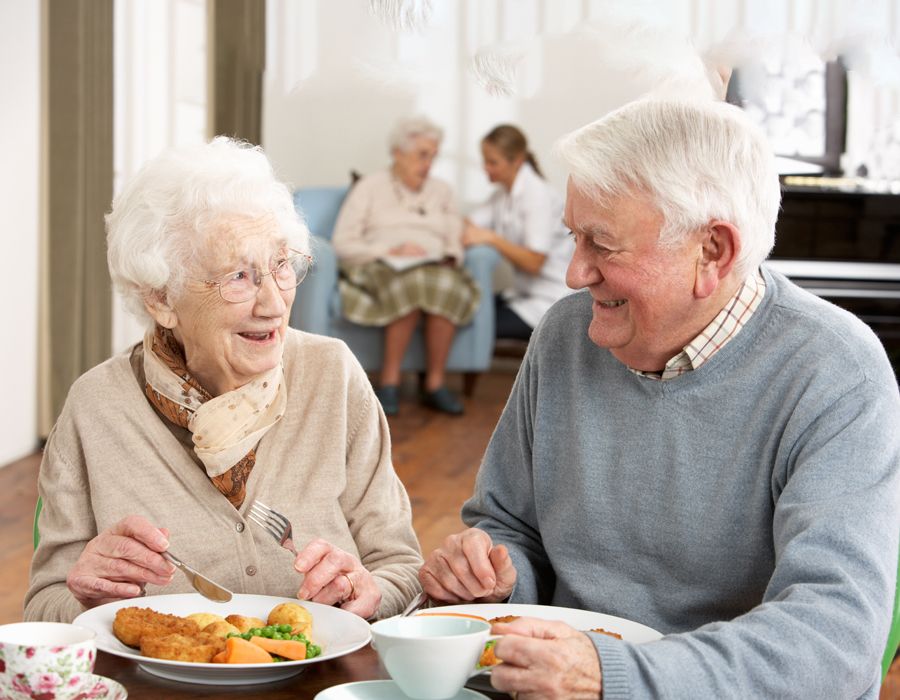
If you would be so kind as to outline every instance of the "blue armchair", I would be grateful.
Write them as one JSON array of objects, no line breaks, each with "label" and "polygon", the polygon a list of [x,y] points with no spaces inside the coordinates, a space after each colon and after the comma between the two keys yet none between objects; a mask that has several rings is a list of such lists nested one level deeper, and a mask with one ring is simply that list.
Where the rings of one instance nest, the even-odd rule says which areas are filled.
[{"label": "blue armchair", "polygon": [[[349,187],[301,188],[294,193],[294,205],[305,219],[311,232],[314,266],[298,291],[291,314],[290,325],[295,328],[344,340],[366,370],[375,371],[381,368],[383,349],[383,332],[381,328],[361,326],[342,317],[340,295],[338,289],[338,263],[331,241],[334,225]],[[482,290],[482,300],[471,323],[458,329],[448,358],[447,371],[464,373],[464,394],[471,395],[478,374],[490,366],[494,344],[493,270],[499,260],[498,252],[490,246],[477,246],[466,250],[464,265]],[[425,368],[424,342],[420,330],[416,330],[401,367],[407,371],[423,372]]]}]

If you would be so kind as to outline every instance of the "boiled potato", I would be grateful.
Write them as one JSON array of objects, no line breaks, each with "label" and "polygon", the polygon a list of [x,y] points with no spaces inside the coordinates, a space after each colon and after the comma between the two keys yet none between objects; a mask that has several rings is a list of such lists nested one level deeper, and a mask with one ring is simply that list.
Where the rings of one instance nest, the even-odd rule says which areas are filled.
[{"label": "boiled potato", "polygon": [[296,603],[283,603],[278,605],[270,611],[268,618],[268,625],[287,624],[291,625],[293,634],[305,634],[308,638],[311,634],[312,622],[312,616],[307,609]]},{"label": "boiled potato", "polygon": [[226,620],[222,616],[210,613],[201,612],[199,613],[194,613],[187,616],[187,618],[195,621],[199,629],[202,630],[207,626],[215,622],[223,621]]},{"label": "boiled potato", "polygon": [[201,630],[205,633],[224,638],[230,633],[237,634],[241,634],[242,632],[239,628],[227,621],[223,619],[213,622]]},{"label": "boiled potato", "polygon": [[266,622],[259,618],[233,614],[226,617],[225,621],[236,627],[242,635],[253,628],[261,628],[266,626]]}]

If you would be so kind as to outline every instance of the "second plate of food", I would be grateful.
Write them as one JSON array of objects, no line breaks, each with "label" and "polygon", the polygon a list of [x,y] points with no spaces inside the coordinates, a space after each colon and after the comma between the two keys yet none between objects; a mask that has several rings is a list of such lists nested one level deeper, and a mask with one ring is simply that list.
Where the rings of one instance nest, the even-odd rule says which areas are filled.
[{"label": "second plate of food", "polygon": [[581,631],[600,630],[620,636],[625,641],[639,643],[654,641],[662,637],[661,633],[645,625],[623,618],[596,612],[570,608],[540,605],[516,604],[463,604],[422,609],[416,614],[421,615],[436,614],[440,613],[477,616],[490,621],[495,618],[508,616],[529,617],[563,622]]},{"label": "second plate of food", "polygon": [[[114,602],[91,609],[78,616],[74,623],[95,630],[98,650],[132,660],[149,673],[171,680],[202,684],[235,685],[276,681],[298,674],[309,665],[348,654],[366,645],[371,637],[369,624],[361,618],[338,608],[295,599],[260,595],[236,594],[228,604],[212,603],[196,593],[153,596]],[[113,634],[113,622],[119,609],[129,607],[148,608],[157,612],[184,617],[196,613],[211,613],[223,617],[234,614],[266,620],[270,611],[280,603],[300,603],[312,616],[312,630],[308,636],[312,643],[321,647],[321,655],[301,661],[287,660],[269,664],[239,664],[199,663],[152,658],[141,655],[140,651],[124,644]]]}]

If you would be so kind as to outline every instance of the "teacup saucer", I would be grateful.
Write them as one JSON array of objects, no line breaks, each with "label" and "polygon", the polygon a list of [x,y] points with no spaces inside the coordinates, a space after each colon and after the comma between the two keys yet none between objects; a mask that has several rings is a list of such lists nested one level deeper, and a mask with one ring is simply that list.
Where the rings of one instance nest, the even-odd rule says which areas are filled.
[{"label": "teacup saucer", "polygon": [[[125,688],[115,680],[95,674],[90,674],[83,690],[74,696],[79,700],[125,700],[128,694]],[[0,681],[0,696],[7,698],[23,698],[36,697],[29,691],[27,692],[12,688]],[[1,681],[4,676],[0,676]]]},{"label": "teacup saucer", "polygon": [[112,679],[96,674],[92,674],[92,682],[87,688],[82,696],[86,700],[125,700],[128,695],[127,691],[124,686]]},{"label": "teacup saucer", "polygon": [[[348,683],[331,687],[320,692],[315,696],[314,700],[401,700],[406,697],[395,683],[391,680],[374,680]],[[464,688],[450,700],[488,700],[486,695]]]}]

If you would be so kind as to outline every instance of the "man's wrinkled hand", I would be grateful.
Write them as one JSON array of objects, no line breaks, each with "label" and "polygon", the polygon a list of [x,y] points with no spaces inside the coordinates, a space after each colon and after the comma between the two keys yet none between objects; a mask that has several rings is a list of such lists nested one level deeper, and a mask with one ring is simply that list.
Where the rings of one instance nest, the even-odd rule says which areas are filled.
[{"label": "man's wrinkled hand", "polygon": [[509,597],[516,580],[516,571],[506,547],[502,545],[494,546],[489,536],[484,532],[475,528],[471,528],[460,533],[448,536],[439,548],[429,555],[419,573],[419,578],[425,592],[432,600],[449,603],[470,602],[500,602]]},{"label": "man's wrinkled hand", "polygon": [[523,617],[512,622],[492,625],[492,633],[502,635],[493,650],[502,663],[492,668],[491,683],[498,690],[512,694],[519,700],[541,700],[561,698],[597,700],[600,696],[602,679],[600,664],[596,649],[588,636],[564,623]]}]

